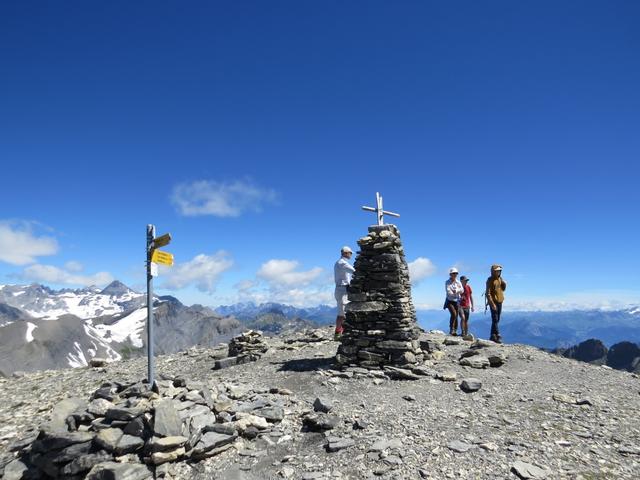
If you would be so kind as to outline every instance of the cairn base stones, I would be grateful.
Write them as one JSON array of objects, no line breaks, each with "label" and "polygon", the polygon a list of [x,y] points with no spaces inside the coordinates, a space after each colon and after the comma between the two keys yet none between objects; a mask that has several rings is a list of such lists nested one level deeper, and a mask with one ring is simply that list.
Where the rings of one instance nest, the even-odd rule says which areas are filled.
[{"label": "cairn base stones", "polygon": [[358,240],[360,250],[355,261],[355,272],[348,290],[349,302],[346,307],[346,317],[343,333],[336,357],[337,362],[343,365],[356,365],[368,368],[378,368],[388,365],[407,365],[423,362],[424,356],[419,340],[420,331],[417,325],[416,313],[411,298],[411,289],[408,266],[405,259],[399,231],[394,224],[370,226],[368,235]]}]

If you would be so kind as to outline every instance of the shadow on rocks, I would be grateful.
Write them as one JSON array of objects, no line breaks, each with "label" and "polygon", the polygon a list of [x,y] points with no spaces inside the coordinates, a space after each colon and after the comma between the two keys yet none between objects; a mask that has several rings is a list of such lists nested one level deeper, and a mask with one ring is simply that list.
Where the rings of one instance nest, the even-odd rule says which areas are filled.
[{"label": "shadow on rocks", "polygon": [[273,362],[281,365],[278,371],[291,371],[298,372],[315,371],[329,368],[334,366],[334,357],[328,357],[326,358],[313,358],[297,359],[280,362]]}]

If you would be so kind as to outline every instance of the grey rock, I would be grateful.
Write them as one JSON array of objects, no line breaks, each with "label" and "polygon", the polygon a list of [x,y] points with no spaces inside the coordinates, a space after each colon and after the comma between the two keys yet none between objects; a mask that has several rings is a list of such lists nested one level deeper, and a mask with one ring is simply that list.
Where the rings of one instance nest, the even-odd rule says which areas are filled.
[{"label": "grey rock", "polygon": [[283,407],[274,406],[270,407],[266,407],[261,409],[254,412],[255,415],[260,416],[264,418],[269,422],[273,423],[282,421],[285,415]]},{"label": "grey rock", "polygon": [[188,438],[181,436],[172,436],[170,437],[162,437],[164,438],[155,437],[151,438],[147,444],[147,445],[153,452],[162,451],[174,450],[184,445],[188,442]]},{"label": "grey rock", "polygon": [[89,366],[94,367],[103,367],[107,365],[109,361],[105,358],[99,357],[94,357],[89,360]]},{"label": "grey rock", "polygon": [[418,380],[422,378],[420,375],[417,375],[410,370],[406,369],[389,366],[384,367],[384,371],[390,379],[403,380]]},{"label": "grey rock", "polygon": [[155,465],[159,465],[167,462],[171,462],[175,461],[181,457],[186,453],[186,449],[184,447],[180,447],[173,450],[156,452],[152,453],[150,458],[151,462]]},{"label": "grey rock", "polygon": [[501,366],[505,364],[506,362],[506,357],[504,354],[500,353],[493,353],[487,355],[487,358],[491,367],[496,368]]},{"label": "grey rock", "polygon": [[232,422],[228,422],[226,423],[209,425],[204,428],[205,433],[209,431],[228,435],[237,435],[237,430]]},{"label": "grey rock", "polygon": [[387,310],[387,304],[383,302],[372,301],[370,302],[350,302],[345,306],[345,310],[349,312],[374,312]]},{"label": "grey rock", "polygon": [[144,440],[141,437],[124,434],[119,440],[114,451],[115,455],[123,455],[129,453],[135,452],[141,449],[145,444]]},{"label": "grey rock", "polygon": [[451,450],[458,453],[464,453],[468,451],[473,448],[473,445],[457,440],[455,440],[448,443],[447,447]]},{"label": "grey rock", "polygon": [[314,402],[313,405],[315,411],[318,412],[328,413],[332,410],[334,405],[332,400],[325,397],[317,397]]},{"label": "grey rock", "polygon": [[94,415],[104,417],[109,409],[114,408],[114,404],[106,399],[98,398],[91,401],[88,406],[87,409],[88,412]]},{"label": "grey rock", "polygon": [[198,430],[202,430],[211,425],[216,425],[216,417],[214,413],[210,412],[205,413],[191,417],[190,424],[191,431]]},{"label": "grey rock", "polygon": [[238,360],[240,358],[233,356],[235,357],[229,357],[215,360],[214,363],[213,369],[216,370],[222,369],[237,365],[239,363]]},{"label": "grey rock", "polygon": [[62,467],[61,472],[64,476],[73,476],[91,470],[95,465],[112,460],[112,456],[106,452],[100,450],[100,452],[82,455],[75,458],[69,463]]},{"label": "grey rock", "polygon": [[512,466],[512,470],[516,475],[522,479],[526,480],[531,479],[543,479],[548,477],[550,473],[549,469],[539,467],[535,465],[518,460],[514,462]]},{"label": "grey rock", "polygon": [[465,378],[460,382],[460,387],[464,392],[469,393],[475,392],[481,389],[483,383],[479,379],[475,378]]},{"label": "grey rock", "polygon": [[355,441],[353,439],[347,438],[329,437],[328,442],[326,448],[328,452],[336,452],[355,445]]},{"label": "grey rock", "polygon": [[115,452],[117,447],[118,443],[124,434],[122,430],[118,428],[107,428],[100,431],[96,436],[94,441],[99,447],[104,449],[110,452]]},{"label": "grey rock", "polygon": [[335,428],[340,422],[340,418],[335,415],[323,413],[317,413],[319,414],[305,416],[303,419],[303,423],[309,430],[314,431],[322,431],[331,430]]},{"label": "grey rock", "polygon": [[182,421],[171,400],[162,400],[156,404],[154,418],[153,430],[156,435],[163,436],[178,436],[182,434]]},{"label": "grey rock", "polygon": [[411,368],[412,373],[422,376],[434,377],[438,374],[437,373],[436,371],[428,367],[420,365],[421,366],[416,366]]},{"label": "grey rock", "polygon": [[145,421],[143,416],[139,416],[128,423],[123,430],[124,434],[140,437],[144,439],[146,431],[146,426]]},{"label": "grey rock", "polygon": [[32,450],[36,452],[48,452],[54,450],[61,450],[71,445],[88,442],[93,440],[95,433],[89,432],[62,432],[56,433],[48,431],[42,431],[38,438],[32,446]]},{"label": "grey rock", "polygon": [[105,462],[94,466],[87,475],[85,480],[144,480],[154,478],[152,473],[145,465],[136,464],[109,462]]},{"label": "grey rock", "polygon": [[93,442],[92,441],[88,441],[83,443],[77,443],[69,446],[63,449],[57,454],[55,459],[55,463],[64,463],[69,462],[78,457],[82,455],[88,454],[91,450]]},{"label": "grey rock", "polygon": [[3,480],[19,480],[23,479],[23,475],[28,469],[27,465],[19,459],[15,459],[9,463],[4,467],[4,473],[2,477]]},{"label": "grey rock", "polygon": [[105,416],[106,420],[115,420],[124,421],[128,422],[141,415],[146,412],[144,408],[134,408],[118,407],[114,407],[107,410]]},{"label": "grey rock", "polygon": [[353,428],[356,429],[360,430],[368,428],[370,426],[370,422],[364,419],[358,419],[353,423]]},{"label": "grey rock", "polygon": [[483,369],[489,367],[490,363],[487,357],[477,355],[475,356],[462,358],[459,362],[460,365],[478,369]]},{"label": "grey rock", "polygon": [[393,439],[379,439],[370,447],[368,451],[373,452],[381,452],[390,449],[401,449],[403,444],[401,439],[397,438]]},{"label": "grey rock", "polygon": [[66,420],[71,414],[79,411],[86,410],[87,404],[86,400],[78,398],[68,398],[57,403],[52,412],[50,420],[41,426],[42,429],[54,432],[67,432],[68,430]]},{"label": "grey rock", "polygon": [[210,432],[206,432],[198,443],[194,449],[194,454],[197,455],[220,447],[233,442],[237,437],[234,435],[227,435],[222,433]]}]

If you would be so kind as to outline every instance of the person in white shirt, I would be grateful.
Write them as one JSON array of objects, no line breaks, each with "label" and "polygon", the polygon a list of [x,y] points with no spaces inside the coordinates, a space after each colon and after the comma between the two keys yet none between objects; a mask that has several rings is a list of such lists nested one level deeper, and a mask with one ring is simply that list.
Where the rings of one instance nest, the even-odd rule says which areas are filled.
[{"label": "person in white shirt", "polygon": [[351,247],[345,246],[341,250],[341,256],[334,266],[335,292],[335,296],[337,304],[337,315],[334,339],[339,340],[343,332],[343,325],[345,318],[345,306],[348,302],[347,291],[347,287],[351,281],[352,275],[355,271],[353,266],[348,262],[352,255]]},{"label": "person in white shirt", "polygon": [[459,310],[459,304],[464,288],[458,278],[458,270],[453,266],[449,271],[450,278],[445,282],[446,298],[443,309],[449,310],[450,316],[450,329],[449,334],[453,336],[457,336],[457,321]]}]

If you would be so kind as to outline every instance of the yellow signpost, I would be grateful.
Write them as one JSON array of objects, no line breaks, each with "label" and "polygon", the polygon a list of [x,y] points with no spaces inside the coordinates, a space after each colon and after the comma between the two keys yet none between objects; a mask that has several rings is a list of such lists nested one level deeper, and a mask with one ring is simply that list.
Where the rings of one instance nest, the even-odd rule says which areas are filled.
[{"label": "yellow signpost", "polygon": [[154,249],[152,254],[151,261],[155,263],[172,266],[174,263],[174,259],[173,254],[155,249]]},{"label": "yellow signpost", "polygon": [[158,275],[158,269],[157,264],[161,264],[170,266],[174,264],[174,259],[173,254],[158,250],[158,248],[169,244],[172,238],[169,233],[156,237],[155,234],[156,229],[153,224],[147,225],[146,238],[147,278],[147,343],[148,371],[147,380],[150,387],[156,388],[155,381],[154,347],[153,294],[153,278]]}]

